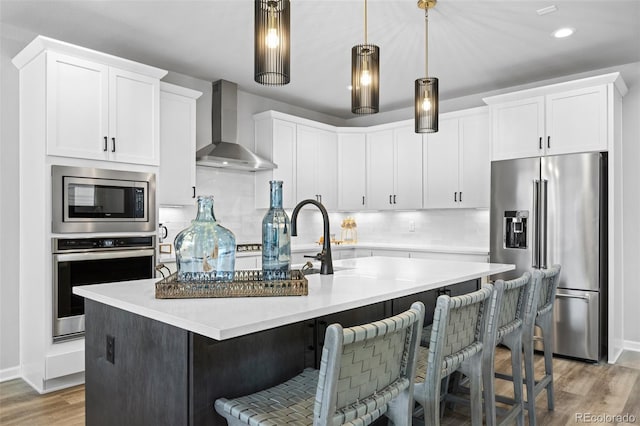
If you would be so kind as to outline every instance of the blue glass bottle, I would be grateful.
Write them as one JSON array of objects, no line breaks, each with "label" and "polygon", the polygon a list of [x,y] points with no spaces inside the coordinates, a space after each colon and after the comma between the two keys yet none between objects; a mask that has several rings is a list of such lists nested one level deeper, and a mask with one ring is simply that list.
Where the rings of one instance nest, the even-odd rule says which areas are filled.
[{"label": "blue glass bottle", "polygon": [[234,234],[229,230],[218,224],[215,218],[213,210],[213,196],[199,196],[197,200],[198,206],[197,216],[192,222],[191,226],[181,231],[174,240],[174,245],[176,253],[177,279],[182,282],[198,282],[202,281],[221,282],[233,281],[235,265],[236,242]]},{"label": "blue glass bottle", "polygon": [[263,280],[283,280],[290,279],[291,275],[291,268],[290,261],[291,257],[290,240],[290,220],[283,208],[282,193],[283,181],[270,181],[270,208],[263,218],[262,227],[262,262]]}]

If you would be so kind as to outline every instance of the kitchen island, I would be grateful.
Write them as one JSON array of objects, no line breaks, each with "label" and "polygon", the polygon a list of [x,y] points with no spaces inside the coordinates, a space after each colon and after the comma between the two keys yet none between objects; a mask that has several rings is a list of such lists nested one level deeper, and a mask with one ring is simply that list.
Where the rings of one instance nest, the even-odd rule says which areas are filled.
[{"label": "kitchen island", "polygon": [[404,311],[414,300],[422,300],[427,308],[426,323],[430,322],[438,291],[453,294],[468,292],[478,288],[481,278],[514,269],[513,265],[379,257],[369,257],[335,261],[335,275],[308,275],[309,296],[202,299],[154,299],[154,279],[76,287],[73,292],[85,298],[86,328],[86,419],[88,425],[128,424],[208,425],[227,424],[213,409],[213,402],[220,396],[233,397],[253,392],[286,380],[307,367],[317,367],[320,359],[324,333],[328,324],[336,322],[349,326],[372,321]]}]

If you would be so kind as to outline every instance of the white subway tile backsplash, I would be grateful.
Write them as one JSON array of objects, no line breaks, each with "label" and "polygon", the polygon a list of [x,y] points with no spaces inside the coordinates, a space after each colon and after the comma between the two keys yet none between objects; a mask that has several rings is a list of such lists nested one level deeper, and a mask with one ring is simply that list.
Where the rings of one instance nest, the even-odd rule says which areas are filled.
[{"label": "white subway tile backsplash", "polygon": [[[331,231],[339,240],[341,230],[340,225],[343,219],[350,216],[355,218],[357,224],[358,240],[370,242],[403,243],[437,246],[489,248],[489,209],[450,209],[448,210],[425,210],[419,211],[334,213],[329,214]],[[256,210],[254,206],[254,174],[204,167],[197,167],[197,194],[202,195],[214,195],[214,212],[219,223],[232,231],[235,235],[238,243],[261,242],[261,225],[265,210]],[[320,213],[314,206],[305,206],[298,216],[298,236],[294,237],[298,243],[309,243],[317,241],[323,231],[322,218]],[[169,234],[165,242],[171,242],[180,231],[189,225],[196,215],[196,200],[192,206],[181,208],[160,208],[160,222],[167,226]]]}]

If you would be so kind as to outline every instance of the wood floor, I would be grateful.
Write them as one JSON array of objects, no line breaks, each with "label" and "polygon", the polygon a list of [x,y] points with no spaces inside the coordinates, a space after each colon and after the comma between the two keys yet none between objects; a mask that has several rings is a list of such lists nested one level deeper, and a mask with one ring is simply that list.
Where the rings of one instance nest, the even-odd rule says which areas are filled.
[{"label": "wood floor", "polygon": [[[588,422],[579,422],[576,416],[580,413],[589,413],[594,416],[603,415],[626,415],[635,416],[635,423],[640,424],[640,353],[624,352],[617,365],[601,364],[596,365],[558,358],[554,359],[555,404],[556,408],[554,412],[547,411],[545,395],[541,393],[536,402],[539,425],[549,426],[572,425]],[[22,380],[16,380],[0,383],[0,425],[67,426],[81,425],[85,424],[84,405],[84,386],[79,386],[43,395],[37,393]],[[465,414],[466,409],[458,405],[455,410],[446,412],[441,424],[454,426],[470,424],[470,420]],[[498,348],[496,370],[509,373],[508,351]],[[499,381],[496,386],[499,393],[508,395],[511,387],[511,383]],[[537,357],[536,371],[542,371],[541,357]],[[608,421],[600,424],[625,424]]]}]

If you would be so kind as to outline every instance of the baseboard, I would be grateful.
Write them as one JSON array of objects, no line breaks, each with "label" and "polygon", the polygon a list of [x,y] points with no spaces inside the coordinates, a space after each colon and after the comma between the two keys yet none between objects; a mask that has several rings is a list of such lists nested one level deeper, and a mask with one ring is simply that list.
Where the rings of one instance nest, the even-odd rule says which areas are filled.
[{"label": "baseboard", "polygon": [[637,341],[625,340],[623,344],[624,351],[625,350],[637,352],[640,352],[640,342]]},{"label": "baseboard", "polygon": [[9,368],[1,370],[0,371],[0,382],[2,382],[12,380],[20,377],[20,367],[18,366],[16,367]]}]

